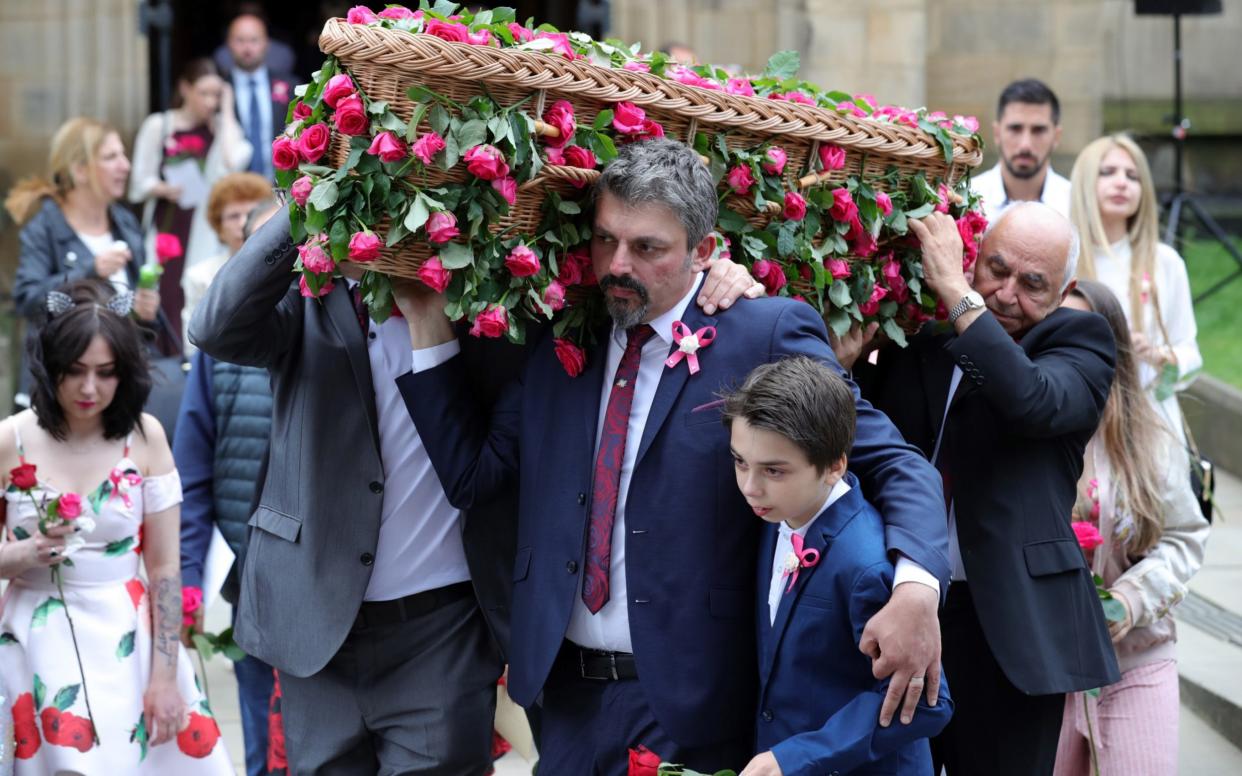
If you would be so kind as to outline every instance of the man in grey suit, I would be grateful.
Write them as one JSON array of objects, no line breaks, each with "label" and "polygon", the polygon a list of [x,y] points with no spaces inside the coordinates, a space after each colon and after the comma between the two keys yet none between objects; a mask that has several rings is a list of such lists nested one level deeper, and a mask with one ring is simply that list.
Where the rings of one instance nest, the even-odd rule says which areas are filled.
[{"label": "man in grey suit", "polygon": [[[292,273],[297,253],[283,211],[258,230],[217,276],[190,323],[190,340],[216,359],[270,369],[273,403],[271,451],[257,510],[251,518],[235,632],[240,647],[280,670],[283,715],[291,770],[297,774],[407,773],[467,776],[488,772],[495,693],[507,633],[516,526],[516,492],[461,515],[447,500],[394,381],[413,366],[407,325],[397,318],[378,324],[355,312],[353,280],[341,282],[321,300],[302,298]],[[469,373],[489,404],[522,367],[526,352],[505,342],[462,336],[460,343]],[[738,268],[722,261],[707,284],[711,306],[761,289]]]}]

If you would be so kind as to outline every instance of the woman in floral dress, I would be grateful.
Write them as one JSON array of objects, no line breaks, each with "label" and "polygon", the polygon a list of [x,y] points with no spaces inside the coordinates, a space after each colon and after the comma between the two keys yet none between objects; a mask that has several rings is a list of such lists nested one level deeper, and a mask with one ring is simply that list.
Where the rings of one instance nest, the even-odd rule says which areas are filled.
[{"label": "woman in floral dress", "polygon": [[11,692],[17,774],[232,774],[231,765],[212,714],[197,688],[193,669],[179,642],[181,594],[178,546],[180,483],[163,430],[153,417],[140,412],[152,384],[138,331],[128,314],[128,295],[110,298],[112,289],[98,281],[80,281],[48,298],[49,319],[31,340],[31,362],[35,378],[31,409],[0,421],[0,469],[3,473],[5,542],[0,545],[0,575],[9,581],[0,616],[0,684]]}]

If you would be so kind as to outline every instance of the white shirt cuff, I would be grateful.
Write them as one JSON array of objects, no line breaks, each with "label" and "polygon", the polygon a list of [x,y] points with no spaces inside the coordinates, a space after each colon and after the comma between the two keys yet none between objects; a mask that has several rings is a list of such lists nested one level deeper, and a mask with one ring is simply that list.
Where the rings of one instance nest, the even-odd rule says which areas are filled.
[{"label": "white shirt cuff", "polygon": [[460,343],[455,339],[448,342],[428,348],[412,350],[412,372],[417,373],[429,370],[449,360],[460,352]]},{"label": "white shirt cuff", "polygon": [[925,585],[935,590],[938,597],[940,593],[940,587],[937,578],[932,574],[910,559],[903,555],[897,559],[894,576],[894,588],[906,582],[913,582]]}]

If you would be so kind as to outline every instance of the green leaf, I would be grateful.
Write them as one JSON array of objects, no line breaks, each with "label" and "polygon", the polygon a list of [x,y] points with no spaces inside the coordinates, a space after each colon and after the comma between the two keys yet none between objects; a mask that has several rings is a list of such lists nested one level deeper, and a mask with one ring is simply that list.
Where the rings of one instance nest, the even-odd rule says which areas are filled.
[{"label": "green leaf", "polygon": [[420,85],[414,85],[407,90],[406,94],[410,101],[416,103],[424,103],[435,99],[434,93],[430,90]]},{"label": "green leaf", "polygon": [[722,206],[719,211],[717,220],[719,228],[727,232],[741,232],[746,228],[747,222],[745,218],[732,209]]},{"label": "green leaf", "polygon": [[340,261],[348,258],[351,233],[346,219],[339,219],[334,221],[329,231],[330,250],[334,260]]},{"label": "green leaf", "polygon": [[581,207],[577,202],[566,200],[562,200],[558,205],[559,212],[569,215],[576,215],[581,213]]},{"label": "green leaf", "polygon": [[371,103],[367,108],[368,112],[377,115],[381,115],[388,110],[388,102],[383,100],[378,100]]},{"label": "green leaf", "polygon": [[60,599],[56,598],[49,598],[37,607],[34,611],[31,625],[32,629],[45,626],[50,615],[65,608],[64,602]]},{"label": "green leaf", "polygon": [[777,240],[777,250],[780,257],[790,257],[795,253],[796,249],[795,231],[797,230],[798,226],[797,222],[791,221],[786,221],[781,227],[778,233]]},{"label": "green leaf", "polygon": [[1125,606],[1117,599],[1111,597],[1100,602],[1106,619],[1110,622],[1121,622],[1125,620],[1126,616]]},{"label": "green leaf", "polygon": [[54,697],[52,704],[58,710],[63,712],[69,709],[73,704],[76,699],[80,688],[80,684],[74,684],[63,687]]},{"label": "green leaf", "polygon": [[406,132],[407,126],[405,122],[401,120],[399,116],[391,112],[385,112],[380,120],[380,124],[383,129],[391,131],[395,133],[402,134]]},{"label": "green leaf", "polygon": [[428,103],[418,104],[407,127],[405,138],[407,142],[413,142],[416,137],[418,127],[423,118],[430,106]]},{"label": "green leaf", "polygon": [[451,242],[440,246],[438,255],[444,268],[448,270],[462,269],[473,264],[474,256],[469,246],[462,243]]},{"label": "green leaf", "polygon": [[764,76],[771,77],[783,80],[795,77],[800,67],[800,56],[797,51],[787,50],[777,52],[770,57],[764,72]]},{"label": "green leaf", "polygon": [[849,286],[844,280],[838,279],[833,282],[829,292],[829,298],[832,304],[838,308],[843,308],[849,305],[852,300]]},{"label": "green leaf", "polygon": [[203,660],[207,660],[211,658],[216,651],[213,643],[206,634],[200,633],[194,633],[191,639],[195,649],[199,653]]},{"label": "green leaf", "polygon": [[430,111],[429,120],[432,130],[447,140],[446,134],[450,124],[450,116],[446,109],[441,105],[437,103]]},{"label": "green leaf", "polygon": [[132,654],[134,649],[136,632],[131,630],[122,637],[119,642],[115,653],[118,660],[122,660]]},{"label": "green leaf", "polygon": [[338,199],[339,194],[339,190],[335,181],[329,180],[324,180],[314,187],[308,200],[308,203],[321,212],[325,212],[335,205]]},{"label": "green leaf", "polygon": [[1086,695],[1097,699],[1100,695],[1100,688],[1094,688],[1089,690],[1084,691]]},{"label": "green leaf", "polygon": [[600,164],[605,164],[617,157],[618,153],[613,139],[607,135],[602,133],[597,133],[592,136],[591,142],[592,150]]},{"label": "green leaf", "polygon": [[107,544],[104,553],[105,557],[115,557],[120,556],[132,549],[135,543],[134,537],[127,537],[124,539],[118,540]]},{"label": "green leaf", "polygon": [[34,704],[36,709],[41,709],[46,691],[46,687],[37,673],[34,675],[33,690],[33,696]]},{"label": "green leaf", "polygon": [[606,109],[599,112],[592,124],[592,128],[596,131],[602,130],[611,123],[615,115],[614,109]]},{"label": "green leaf", "polygon": [[349,172],[355,168],[362,157],[365,149],[358,147],[353,147],[350,151],[345,164],[335,173],[334,180],[338,183],[346,178]]},{"label": "green leaf", "polygon": [[430,212],[424,199],[421,195],[416,195],[402,223],[404,227],[409,233],[413,233],[422,227],[429,220]]},{"label": "green leaf", "polygon": [[929,202],[921,206],[905,212],[906,219],[917,219],[925,217],[935,211],[936,204]]},{"label": "green leaf", "polygon": [[892,318],[883,320],[882,329],[889,338],[900,347],[906,347],[907,343],[904,332],[896,323]]},{"label": "green leaf", "polygon": [[487,127],[486,123],[478,119],[473,119],[464,123],[458,132],[456,133],[459,147],[463,149],[469,149],[482,144],[487,140]]},{"label": "green leaf", "polygon": [[147,754],[148,746],[148,735],[145,723],[145,714],[140,714],[139,720],[131,732],[130,743],[138,743],[140,747],[140,763],[144,760]]},{"label": "green leaf", "polygon": [[18,540],[22,540],[30,538],[30,534],[23,528],[19,526],[15,526],[12,530],[14,537]]},{"label": "green leaf", "polygon": [[451,133],[444,136],[445,144],[445,149],[441,152],[443,160],[443,169],[448,170],[455,166],[460,159],[461,155],[461,148],[456,134]]}]

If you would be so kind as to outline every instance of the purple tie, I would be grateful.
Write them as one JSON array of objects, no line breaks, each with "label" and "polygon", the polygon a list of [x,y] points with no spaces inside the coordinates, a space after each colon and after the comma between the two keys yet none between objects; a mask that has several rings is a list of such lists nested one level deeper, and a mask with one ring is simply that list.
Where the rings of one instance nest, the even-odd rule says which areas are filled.
[{"label": "purple tie", "polygon": [[627,331],[627,345],[616,372],[608,400],[594,473],[582,598],[591,614],[596,613],[608,602],[612,537],[622,465],[624,459],[630,411],[640,364],[642,347],[655,333],[650,326],[643,324]]}]

